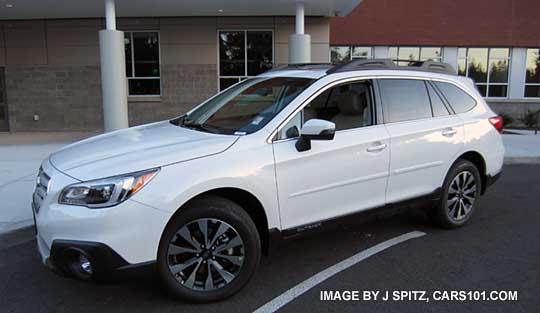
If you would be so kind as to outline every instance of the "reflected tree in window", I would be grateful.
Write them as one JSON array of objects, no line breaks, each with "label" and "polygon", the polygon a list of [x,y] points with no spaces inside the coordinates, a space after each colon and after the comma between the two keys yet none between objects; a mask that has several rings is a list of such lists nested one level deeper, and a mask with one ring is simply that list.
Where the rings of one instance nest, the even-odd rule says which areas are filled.
[{"label": "reflected tree in window", "polygon": [[243,31],[234,32],[220,32],[219,36],[220,46],[220,76],[238,76],[245,75],[245,49],[245,36]]},{"label": "reflected tree in window", "polygon": [[525,91],[524,96],[527,97],[536,97],[534,98],[540,97],[540,49],[527,49],[527,65],[526,72]]},{"label": "reflected tree in window", "polygon": [[273,64],[273,33],[270,31],[259,30],[249,31],[241,30],[243,31],[220,31],[218,36],[219,44],[219,89],[223,90],[233,85],[246,78],[258,75],[272,68]]},{"label": "reflected tree in window", "polygon": [[272,68],[272,64],[273,60],[272,55],[272,33],[267,31],[251,31],[247,33],[247,60],[248,64],[247,73],[248,76],[254,76],[262,73]]},{"label": "reflected tree in window", "polygon": [[510,58],[509,48],[459,48],[458,53],[458,74],[469,77],[474,80],[479,91],[484,97],[507,97],[508,91],[508,81]]},{"label": "reflected tree in window", "polygon": [[139,31],[135,32],[124,32],[124,44],[126,60],[126,76],[128,80],[128,91],[130,96],[160,95],[160,70],[159,47],[159,36],[158,32],[152,31]]},{"label": "reflected tree in window", "polygon": [[351,50],[349,46],[334,46],[330,48],[331,58],[331,62],[334,64],[344,63],[350,61],[351,59]]},{"label": "reflected tree in window", "polygon": [[528,49],[527,56],[526,82],[527,83],[540,83],[540,50],[536,49]]}]

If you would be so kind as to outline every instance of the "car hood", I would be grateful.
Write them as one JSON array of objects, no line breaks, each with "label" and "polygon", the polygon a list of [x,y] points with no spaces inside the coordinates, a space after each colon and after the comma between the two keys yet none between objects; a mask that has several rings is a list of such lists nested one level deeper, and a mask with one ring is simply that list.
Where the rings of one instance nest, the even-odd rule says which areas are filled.
[{"label": "car hood", "polygon": [[51,155],[49,160],[59,170],[79,180],[88,180],[123,174],[203,157],[223,152],[237,140],[239,136],[213,134],[189,129],[173,125],[167,121],[164,121],[116,131],[92,137],[69,145]]}]

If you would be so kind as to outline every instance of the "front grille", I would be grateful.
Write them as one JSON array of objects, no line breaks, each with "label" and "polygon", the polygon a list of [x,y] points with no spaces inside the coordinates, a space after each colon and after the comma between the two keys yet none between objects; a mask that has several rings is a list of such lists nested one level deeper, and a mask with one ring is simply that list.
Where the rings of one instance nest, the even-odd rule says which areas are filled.
[{"label": "front grille", "polygon": [[42,203],[46,196],[49,189],[50,181],[50,176],[45,173],[41,167],[40,168],[38,174],[36,178],[36,183],[35,190],[33,196],[33,204],[34,210],[38,213]]}]

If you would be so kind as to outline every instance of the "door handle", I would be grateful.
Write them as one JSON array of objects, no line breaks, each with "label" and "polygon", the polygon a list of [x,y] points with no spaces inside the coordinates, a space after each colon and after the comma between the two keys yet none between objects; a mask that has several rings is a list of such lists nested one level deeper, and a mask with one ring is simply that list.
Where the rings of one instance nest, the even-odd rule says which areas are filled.
[{"label": "door handle", "polygon": [[388,146],[384,143],[378,143],[377,145],[368,147],[366,150],[368,152],[378,152],[383,150]]},{"label": "door handle", "polygon": [[442,135],[447,137],[451,137],[457,133],[457,130],[453,128],[447,128],[442,131]]}]

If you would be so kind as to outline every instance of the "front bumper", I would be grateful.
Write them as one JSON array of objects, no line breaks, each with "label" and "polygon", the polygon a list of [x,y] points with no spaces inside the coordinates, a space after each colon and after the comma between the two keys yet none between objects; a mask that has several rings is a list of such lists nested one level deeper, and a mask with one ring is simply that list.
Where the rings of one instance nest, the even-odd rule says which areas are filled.
[{"label": "front bumper", "polygon": [[50,183],[46,195],[38,208],[34,206],[34,210],[38,250],[44,264],[59,272],[65,272],[65,263],[71,256],[65,251],[72,250],[82,252],[95,264],[96,272],[112,270],[131,265],[152,262],[156,260],[158,247],[162,232],[170,218],[170,214],[130,199],[116,206],[102,209],[92,209],[85,207],[58,204],[58,196],[64,187],[78,181],[55,169],[47,159],[42,165],[43,170],[50,176]]},{"label": "front bumper", "polygon": [[[61,275],[79,278],[102,277],[112,272],[129,266],[130,264],[119,255],[112,249],[106,245],[101,243],[70,240],[55,240],[52,245],[49,257],[46,262],[47,266],[56,273]],[[92,269],[92,274],[87,277],[81,276],[80,266],[80,262],[78,258],[81,254],[90,262]]]}]

